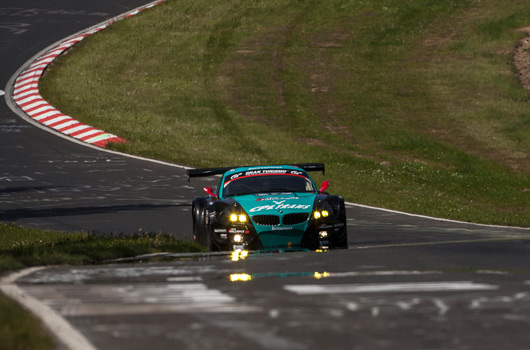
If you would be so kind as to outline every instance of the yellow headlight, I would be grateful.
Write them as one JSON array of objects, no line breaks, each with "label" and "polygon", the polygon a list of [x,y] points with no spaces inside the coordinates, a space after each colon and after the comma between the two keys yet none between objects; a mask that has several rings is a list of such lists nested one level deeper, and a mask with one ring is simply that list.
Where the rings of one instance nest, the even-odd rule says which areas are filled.
[{"label": "yellow headlight", "polygon": [[319,219],[321,217],[321,213],[317,211],[314,212],[314,217],[315,219]]},{"label": "yellow headlight", "polygon": [[324,217],[328,217],[329,216],[329,212],[325,210],[323,211],[322,212],[322,216]]},{"label": "yellow headlight", "polygon": [[230,221],[235,222],[238,220],[238,216],[236,214],[232,214],[230,217]]},{"label": "yellow headlight", "polygon": [[242,223],[246,222],[247,220],[247,219],[246,215],[240,215],[239,217],[239,221]]}]

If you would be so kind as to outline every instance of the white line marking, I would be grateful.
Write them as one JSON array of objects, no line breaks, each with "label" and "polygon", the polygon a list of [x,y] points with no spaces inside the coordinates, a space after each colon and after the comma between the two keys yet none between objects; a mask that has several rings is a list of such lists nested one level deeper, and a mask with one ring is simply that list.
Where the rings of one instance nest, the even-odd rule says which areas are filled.
[{"label": "white line marking", "polygon": [[44,267],[26,269],[8,276],[0,280],[0,290],[5,294],[15,300],[42,320],[42,321],[49,329],[68,349],[83,350],[97,350],[89,341],[54,310],[29,295],[20,288],[14,284],[16,280],[24,276],[43,269]]},{"label": "white line marking", "polygon": [[407,311],[412,309],[415,305],[419,304],[421,300],[417,298],[415,298],[410,301],[400,301],[395,304],[402,310]]},{"label": "white line marking", "polygon": [[33,285],[27,287],[32,295],[39,299],[45,300],[48,305],[58,310],[64,316],[127,315],[156,314],[187,313],[193,314],[202,313],[246,313],[262,311],[262,308],[238,302],[235,298],[217,289],[210,289],[204,284],[193,281],[187,282],[181,278],[192,279],[193,275],[186,277],[175,277],[181,279],[177,283],[144,285],[99,285],[81,286],[75,285],[61,286],[61,292],[57,292],[57,287],[52,285]]},{"label": "white line marking", "polygon": [[346,308],[351,311],[355,311],[354,312],[359,310],[360,308],[359,304],[355,302],[349,302],[346,304]]},{"label": "white line marking", "polygon": [[371,309],[371,313],[372,317],[377,318],[379,315],[380,311],[378,307],[374,307]]},{"label": "white line marking", "polygon": [[202,281],[202,277],[198,276],[188,276],[184,277],[169,277],[166,279],[168,283],[169,282],[189,282],[198,281]]},{"label": "white line marking", "polygon": [[440,299],[434,299],[434,302],[437,307],[439,310],[439,315],[442,316],[446,314],[449,310],[450,309],[448,305]]},{"label": "white line marking", "polygon": [[352,271],[350,272],[326,272],[320,273],[320,277],[315,273],[315,278],[332,278],[336,277],[339,278],[346,277],[369,276],[407,276],[418,275],[437,274],[441,274],[441,271],[360,271],[362,272],[356,271]]},{"label": "white line marking", "polygon": [[472,226],[487,227],[496,228],[517,229],[530,230],[530,227],[507,226],[499,225],[492,225],[476,223],[467,222],[455,220],[440,218],[433,217],[429,216],[410,213],[394,210],[376,207],[360,204],[349,202],[345,202],[345,205],[375,210],[402,215],[426,219],[452,223],[464,224]]},{"label": "white line marking", "polygon": [[498,286],[485,284],[479,284],[467,281],[462,281],[458,282],[439,282],[407,283],[385,284],[347,284],[325,285],[287,285],[283,287],[287,290],[300,295],[330,294],[375,293],[406,292],[431,292],[454,291],[489,290],[493,290],[498,289]]}]

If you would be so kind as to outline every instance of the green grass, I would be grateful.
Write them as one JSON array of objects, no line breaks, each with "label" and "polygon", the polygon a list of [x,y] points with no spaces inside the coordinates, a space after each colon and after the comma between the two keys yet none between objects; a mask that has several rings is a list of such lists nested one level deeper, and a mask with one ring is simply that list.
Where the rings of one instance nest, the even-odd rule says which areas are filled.
[{"label": "green grass", "polygon": [[135,235],[101,236],[85,233],[69,233],[46,231],[24,228],[11,224],[0,224],[0,272],[33,266],[44,265],[73,264],[90,264],[99,263],[108,260],[160,252],[197,252],[204,251],[204,247],[193,241],[187,240],[179,240],[169,235],[147,233]]},{"label": "green grass", "polygon": [[[107,260],[159,252],[195,252],[204,251],[203,247],[194,242],[185,240],[178,240],[171,236],[158,234],[145,234],[133,236],[99,236],[83,233],[68,233],[45,231],[24,228],[11,224],[0,224],[0,275],[8,271],[32,266],[45,265],[76,264],[95,264]],[[53,341],[39,323],[14,302],[0,294],[0,350],[45,350],[55,348]]]},{"label": "green grass", "polygon": [[20,306],[0,293],[0,348],[4,350],[48,350],[55,349],[53,341],[38,321],[22,310]]},{"label": "green grass", "polygon": [[64,112],[127,139],[129,143],[111,146],[121,151],[193,166],[213,166],[323,161],[332,182],[331,190],[351,201],[415,213],[482,223],[530,226],[530,95],[518,82],[512,62],[513,49],[523,34],[516,29],[529,25],[530,7],[526,1],[464,0],[365,0],[304,0],[246,1],[171,0],[88,38],[49,68],[40,85],[45,97]]}]

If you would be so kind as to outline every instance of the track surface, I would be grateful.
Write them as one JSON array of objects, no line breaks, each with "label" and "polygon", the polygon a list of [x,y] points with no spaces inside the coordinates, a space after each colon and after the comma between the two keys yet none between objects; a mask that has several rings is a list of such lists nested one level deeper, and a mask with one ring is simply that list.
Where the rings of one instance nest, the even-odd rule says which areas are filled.
[{"label": "track surface", "polygon": [[[68,230],[81,230],[108,233],[133,233],[139,230],[172,233],[183,238],[189,231],[189,214],[185,212],[194,192],[184,179],[184,170],[113,155],[74,144],[30,125],[12,112],[3,101],[0,105],[0,220],[15,222],[25,226],[47,229]],[[72,1],[3,0],[0,6],[0,85],[2,90],[13,74],[31,57],[55,42],[88,27],[132,9],[145,4],[146,0]]]},{"label": "track surface", "polygon": [[[322,253],[255,254],[244,260],[232,261],[228,256],[215,256],[154,264],[48,268],[25,277],[18,282],[22,289],[51,307],[75,326],[99,349],[238,349],[242,347],[264,349],[530,349],[530,230],[483,227],[425,219],[359,207],[348,207],[349,250]],[[132,233],[140,230],[168,232],[180,237],[189,237],[191,226],[188,203],[205,183],[198,181],[186,183],[183,169],[143,161],[91,149],[69,142],[26,123],[2,102],[0,106],[0,219],[38,228],[95,231],[103,233]],[[5,86],[16,70],[31,57],[52,43],[103,20],[144,4],[142,0],[41,1],[33,0],[3,0],[0,6],[0,86]],[[244,274],[252,276],[249,282],[230,282],[230,274]]]}]

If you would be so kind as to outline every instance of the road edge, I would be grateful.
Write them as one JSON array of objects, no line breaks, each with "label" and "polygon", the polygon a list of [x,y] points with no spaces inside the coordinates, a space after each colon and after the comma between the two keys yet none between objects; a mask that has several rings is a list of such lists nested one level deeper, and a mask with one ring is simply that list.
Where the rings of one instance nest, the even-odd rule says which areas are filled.
[{"label": "road edge", "polygon": [[47,67],[58,57],[87,37],[102,31],[118,21],[132,17],[145,10],[166,2],[168,0],[156,0],[101,22],[60,40],[40,51],[23,64],[9,80],[5,88],[7,104],[14,112],[25,120],[42,129],[72,141],[76,141],[81,144],[88,144],[103,148],[109,143],[127,142],[120,137],[83,123],[70,116],[65,115],[53,106],[40,95],[38,83]]},{"label": "road edge", "polygon": [[[167,166],[188,170],[194,168],[186,166],[159,160],[129,154],[111,150],[88,143],[82,141],[61,133],[34,120],[18,107],[13,98],[13,92],[15,81],[25,69],[31,65],[34,61],[62,43],[78,36],[96,29],[104,25],[109,25],[119,20],[131,17],[143,10],[165,2],[166,0],[156,0],[112,18],[95,25],[87,28],[58,41],[42,50],[36,54],[21,66],[10,79],[7,84],[5,90],[5,96],[7,104],[13,112],[20,116],[22,119],[39,128],[74,143],[97,150],[142,161],[146,161],[157,164]],[[404,212],[396,210],[377,207],[350,202],[345,202],[346,205],[373,210],[431,220],[466,225],[482,227],[530,230],[530,227],[495,225],[477,223],[454,220]]]},{"label": "road edge", "polygon": [[22,289],[16,285],[16,281],[23,277],[45,269],[48,267],[31,267],[10,274],[0,279],[0,292],[14,300],[39,319],[55,339],[68,349],[73,350],[98,350],[90,342],[65,319],[57,312],[45,304],[32,297]]}]

